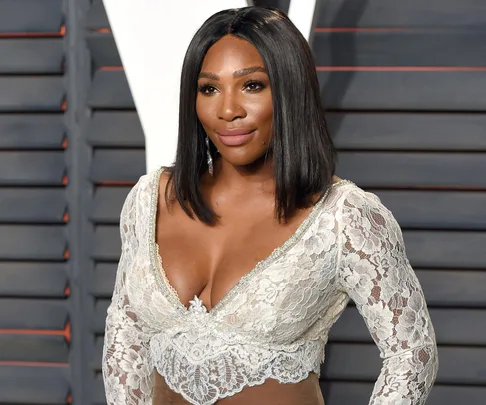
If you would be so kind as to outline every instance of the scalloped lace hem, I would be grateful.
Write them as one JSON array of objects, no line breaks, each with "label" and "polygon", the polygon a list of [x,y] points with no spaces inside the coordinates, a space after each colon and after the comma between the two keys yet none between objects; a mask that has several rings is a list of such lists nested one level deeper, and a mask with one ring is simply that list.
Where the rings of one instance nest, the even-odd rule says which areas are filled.
[{"label": "scalloped lace hem", "polygon": [[194,353],[184,352],[172,345],[163,347],[159,346],[156,341],[152,341],[152,359],[157,359],[153,362],[157,371],[165,380],[170,389],[183,396],[185,400],[194,405],[211,405],[223,398],[229,397],[240,392],[247,386],[254,386],[263,384],[266,380],[272,378],[281,383],[297,383],[307,378],[311,371],[319,376],[322,359],[322,347],[314,342],[306,342],[297,350],[293,352],[276,351],[254,347],[243,347],[242,345],[228,346],[223,350],[201,350],[194,345]]},{"label": "scalloped lace hem", "polygon": [[186,393],[185,391],[181,390],[178,384],[174,383],[166,376],[161,374],[157,366],[156,369],[161,375],[170,389],[179,394],[187,401],[193,405],[213,405],[219,400],[232,396],[243,391],[244,387],[250,387],[264,384],[267,379],[276,379],[279,383],[292,384],[296,384],[308,378],[311,373],[316,373],[313,369],[302,373],[302,375],[297,378],[291,379],[281,379],[269,372],[268,375],[261,376],[250,382],[237,386],[223,394],[218,395],[217,397],[211,398],[203,402],[198,402]]}]

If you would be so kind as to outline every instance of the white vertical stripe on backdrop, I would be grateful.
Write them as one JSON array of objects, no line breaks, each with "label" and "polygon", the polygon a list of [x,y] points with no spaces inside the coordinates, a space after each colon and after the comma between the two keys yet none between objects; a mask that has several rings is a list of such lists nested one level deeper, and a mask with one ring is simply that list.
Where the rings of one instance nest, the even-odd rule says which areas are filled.
[{"label": "white vertical stripe on backdrop", "polygon": [[317,0],[293,0],[290,4],[288,15],[291,20],[297,27],[308,41],[313,30],[314,16],[316,12],[317,4]]}]

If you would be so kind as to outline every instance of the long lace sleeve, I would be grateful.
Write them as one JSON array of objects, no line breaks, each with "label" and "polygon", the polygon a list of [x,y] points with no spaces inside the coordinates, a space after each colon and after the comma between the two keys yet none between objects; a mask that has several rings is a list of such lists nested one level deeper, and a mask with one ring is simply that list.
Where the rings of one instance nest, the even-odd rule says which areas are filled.
[{"label": "long lace sleeve", "polygon": [[351,193],[346,197],[342,213],[342,229],[340,235],[342,245],[339,272],[341,286],[355,303],[380,351],[380,356],[384,359],[382,368],[373,390],[369,405],[421,405],[425,403],[436,377],[438,366],[438,357],[434,331],[420,284],[406,256],[401,230],[391,212],[383,206],[375,195],[361,191]]},{"label": "long lace sleeve", "polygon": [[122,244],[121,257],[118,266],[114,292],[107,313],[102,364],[102,369],[107,405],[146,405],[151,404],[151,399],[153,367],[150,361],[149,354],[147,326],[142,322],[132,310],[126,291],[125,279],[132,263],[138,244],[135,233],[137,185],[130,192],[126,199],[121,212],[120,229]]}]

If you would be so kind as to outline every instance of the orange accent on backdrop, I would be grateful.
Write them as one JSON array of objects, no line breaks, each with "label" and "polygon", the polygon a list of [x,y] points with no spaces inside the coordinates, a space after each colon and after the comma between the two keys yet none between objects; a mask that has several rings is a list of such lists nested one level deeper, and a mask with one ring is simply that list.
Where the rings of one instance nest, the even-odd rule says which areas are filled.
[{"label": "orange accent on backdrop", "polygon": [[61,25],[61,26],[58,32],[6,32],[0,33],[0,38],[28,38],[49,37],[64,37],[66,33],[66,29],[65,25]]},{"label": "orange accent on backdrop", "polygon": [[38,335],[59,336],[63,336],[67,342],[71,342],[71,331],[70,322],[67,322],[64,330],[51,330],[29,329],[0,329],[0,334],[21,335]]},{"label": "orange accent on backdrop", "polygon": [[317,71],[381,71],[379,72],[388,71],[412,71],[414,72],[425,71],[486,71],[486,67],[451,67],[443,66],[445,67],[437,66],[316,66]]}]

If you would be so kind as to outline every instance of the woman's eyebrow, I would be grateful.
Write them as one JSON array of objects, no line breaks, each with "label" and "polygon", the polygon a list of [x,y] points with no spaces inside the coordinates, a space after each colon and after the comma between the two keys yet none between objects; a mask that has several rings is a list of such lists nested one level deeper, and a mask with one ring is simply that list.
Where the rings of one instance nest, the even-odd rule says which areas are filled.
[{"label": "woman's eyebrow", "polygon": [[[255,72],[262,72],[267,73],[266,69],[264,67],[258,66],[255,66],[251,67],[238,70],[234,72],[233,73],[233,78],[237,78],[248,75]],[[200,72],[198,79],[205,78],[213,80],[218,81],[220,80],[220,78],[217,74],[209,72]]]},{"label": "woman's eyebrow", "polygon": [[198,77],[199,79],[204,78],[210,79],[212,80],[219,81],[220,77],[217,75],[213,73],[207,72],[200,72],[199,76]]},{"label": "woman's eyebrow", "polygon": [[233,77],[236,78],[248,75],[255,72],[260,72],[267,73],[266,69],[264,67],[258,66],[254,66],[252,67],[246,68],[239,70],[238,70],[233,73]]}]

